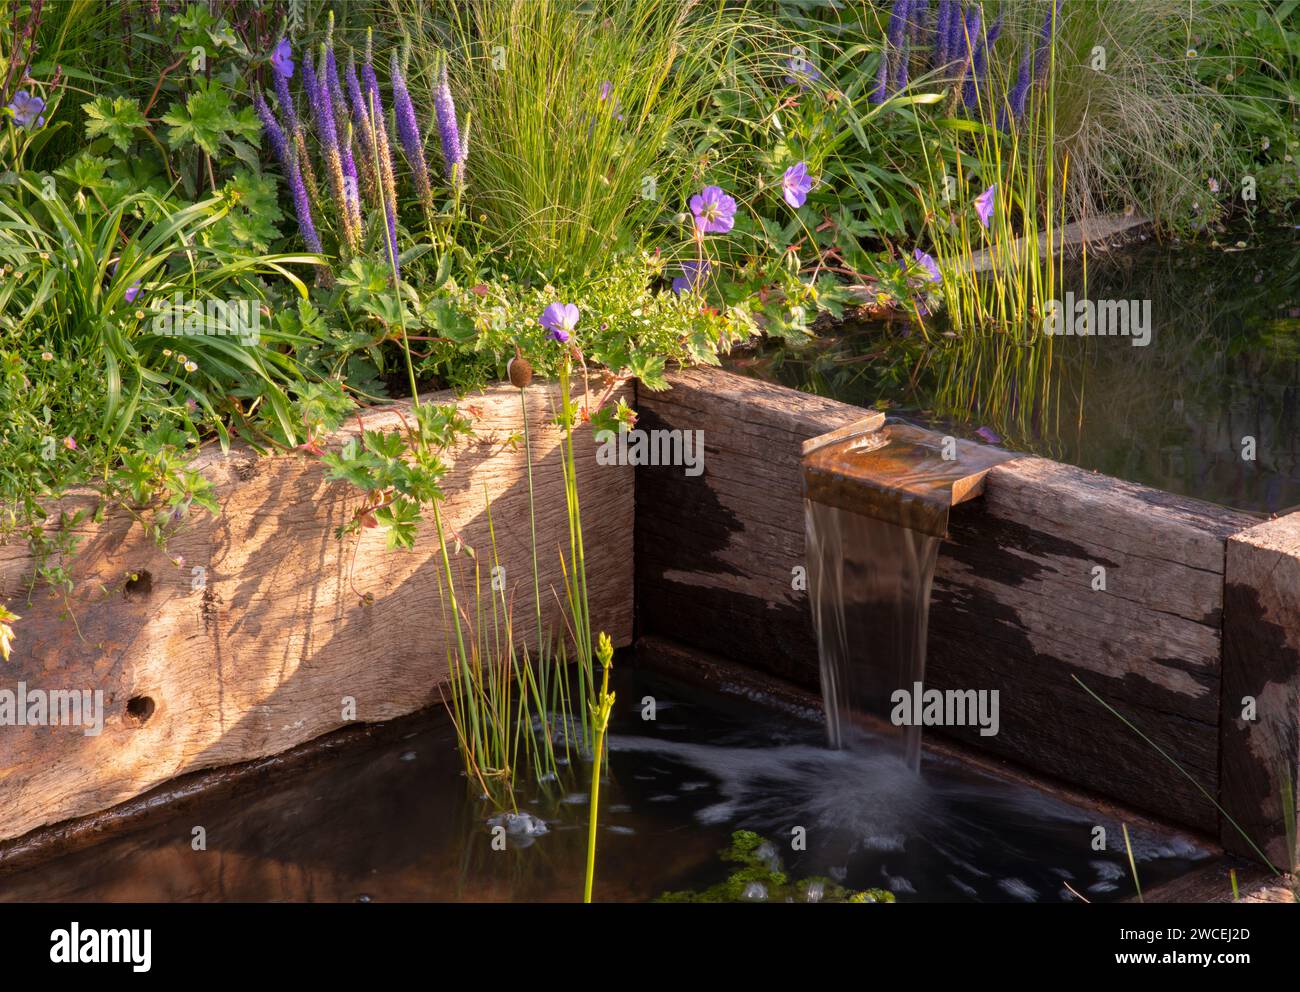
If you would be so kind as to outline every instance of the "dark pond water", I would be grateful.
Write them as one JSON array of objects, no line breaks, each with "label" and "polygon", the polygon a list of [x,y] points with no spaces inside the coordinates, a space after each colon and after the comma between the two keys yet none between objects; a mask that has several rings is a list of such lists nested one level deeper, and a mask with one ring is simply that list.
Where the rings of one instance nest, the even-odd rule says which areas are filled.
[{"label": "dark pond water", "polygon": [[930,342],[907,324],[847,324],[802,346],[772,344],[731,358],[736,370],[971,437],[997,438],[1002,445],[1241,510],[1274,513],[1300,505],[1300,230],[1222,235],[1222,247],[1161,245],[1151,241],[1088,259],[1086,276],[1080,263],[1067,269],[1064,288],[1079,299],[1150,302],[1150,343],[1135,347],[1132,336],[1093,337],[1020,335],[1027,345],[1004,333],[947,337],[939,321],[929,327]]},{"label": "dark pond water", "polygon": [[[718,858],[736,829],[753,830],[771,842],[763,857],[779,858],[792,881],[824,877],[851,889],[890,888],[899,900],[1062,901],[1068,884],[1093,902],[1132,895],[1119,824],[1043,794],[927,755],[918,778],[886,747],[830,751],[819,714],[732,693],[708,693],[623,666],[618,667],[609,782],[602,790],[596,898],[600,901],[654,899],[669,890],[700,890],[723,881],[736,869]],[[440,712],[406,721],[385,738],[351,745],[299,772],[157,813],[131,831],[34,867],[0,873],[0,900],[445,901],[546,901],[579,899],[585,860],[588,765],[577,768],[574,784],[522,797],[519,808],[546,822],[544,835],[509,837],[505,851],[492,849],[491,809],[466,786],[448,722]],[[1176,877],[1205,855],[1186,839],[1130,831],[1143,888]],[[207,851],[192,849],[194,826],[205,827]],[[1106,850],[1093,850],[1094,826],[1106,827]],[[791,849],[796,826],[806,833],[806,851]],[[646,697],[655,698],[656,720],[642,720]]]}]

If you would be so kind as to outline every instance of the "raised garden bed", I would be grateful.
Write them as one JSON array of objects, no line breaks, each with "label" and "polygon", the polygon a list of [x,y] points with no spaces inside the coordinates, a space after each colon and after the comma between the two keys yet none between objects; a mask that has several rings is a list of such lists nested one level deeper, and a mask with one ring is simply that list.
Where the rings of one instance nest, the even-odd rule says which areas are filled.
[{"label": "raised garden bed", "polygon": [[[14,838],[40,826],[104,810],[185,773],[270,756],[353,722],[384,721],[436,703],[448,671],[447,618],[436,574],[439,545],[431,523],[424,523],[412,551],[388,550],[381,528],[341,541],[333,531],[348,521],[362,497],[345,483],[329,483],[319,462],[299,453],[263,458],[237,446],[226,456],[214,448],[197,465],[215,485],[221,516],[195,519],[160,550],[124,515],[87,528],[74,566],[74,591],[67,601],[39,589],[23,610],[23,632],[4,671],[6,689],[102,691],[102,732],[88,735],[82,726],[8,726],[0,730],[0,838]],[[531,541],[519,390],[503,385],[462,399],[457,405],[473,422],[476,434],[451,453],[443,515],[445,526],[479,554],[483,585],[491,582],[486,501],[490,502],[500,562],[511,587],[531,586]],[[578,479],[585,516],[592,623],[621,646],[630,642],[632,624],[633,469],[598,464],[590,430],[578,435]],[[568,538],[559,449],[563,432],[553,423],[555,391],[538,385],[527,390],[536,495],[536,536],[543,588],[561,587],[559,551]],[[17,603],[32,570],[26,546],[0,546],[0,596]],[[367,411],[324,443],[335,448],[365,429],[395,429],[409,404]],[[532,608],[514,616],[517,643],[535,641]],[[564,629],[558,600],[545,598],[549,629]],[[474,562],[462,557],[458,566],[472,583]],[[62,508],[89,505],[90,499],[71,496]],[[425,400],[446,403],[452,396],[435,394]]]}]

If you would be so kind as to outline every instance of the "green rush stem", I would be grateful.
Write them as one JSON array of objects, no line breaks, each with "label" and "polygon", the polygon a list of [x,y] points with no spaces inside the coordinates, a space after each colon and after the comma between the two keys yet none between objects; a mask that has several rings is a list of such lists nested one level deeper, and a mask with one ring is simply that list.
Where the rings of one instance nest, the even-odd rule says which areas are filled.
[{"label": "green rush stem", "polygon": [[543,631],[542,610],[540,596],[540,585],[535,516],[534,488],[531,457],[531,446],[529,422],[525,390],[520,388],[521,413],[523,421],[524,441],[528,483],[530,532],[532,545],[532,564],[536,621],[536,640],[534,648],[537,653],[541,651]]}]

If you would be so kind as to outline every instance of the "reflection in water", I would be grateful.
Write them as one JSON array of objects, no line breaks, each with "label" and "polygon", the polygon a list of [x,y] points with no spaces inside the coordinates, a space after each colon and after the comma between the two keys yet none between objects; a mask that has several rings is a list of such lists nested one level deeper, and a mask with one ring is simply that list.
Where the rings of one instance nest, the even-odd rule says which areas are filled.
[{"label": "reflection in water", "polygon": [[[879,407],[971,437],[977,427],[993,428],[1007,447],[1050,457],[1126,479],[1244,510],[1274,513],[1300,505],[1300,258],[1294,229],[1245,237],[1251,247],[1241,251],[1148,244],[1088,259],[1087,296],[1093,300],[1150,301],[1154,329],[1148,347],[1134,347],[1129,338],[1044,337],[1031,328],[1022,336],[991,334],[944,337],[941,327],[930,327],[931,345],[915,330],[900,325],[848,325],[799,349],[773,344],[732,360],[735,369],[868,407]],[[1083,271],[1077,266],[1065,274],[1065,288],[1083,296]],[[1245,438],[1255,438],[1256,459],[1242,458]]]}]

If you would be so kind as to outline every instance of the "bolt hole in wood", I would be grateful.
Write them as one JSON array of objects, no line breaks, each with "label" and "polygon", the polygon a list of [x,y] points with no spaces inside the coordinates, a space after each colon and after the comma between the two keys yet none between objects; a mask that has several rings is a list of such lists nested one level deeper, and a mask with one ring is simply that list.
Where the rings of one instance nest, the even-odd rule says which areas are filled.
[{"label": "bolt hole in wood", "polygon": [[148,596],[152,588],[152,574],[146,570],[138,570],[128,574],[124,589],[124,594],[127,598]]},{"label": "bolt hole in wood", "polygon": [[126,708],[126,718],[129,725],[139,727],[147,723],[155,711],[156,705],[153,699],[148,696],[137,696],[128,700]]}]

